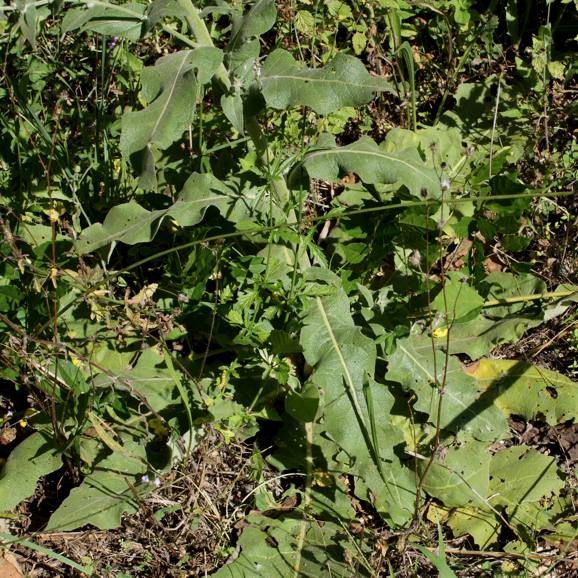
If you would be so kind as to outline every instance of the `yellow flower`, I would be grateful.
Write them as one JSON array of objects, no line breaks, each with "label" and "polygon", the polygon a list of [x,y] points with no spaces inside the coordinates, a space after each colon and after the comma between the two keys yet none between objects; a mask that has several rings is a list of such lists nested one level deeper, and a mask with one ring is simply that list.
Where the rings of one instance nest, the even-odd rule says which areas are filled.
[{"label": "yellow flower", "polygon": [[438,338],[442,338],[447,336],[448,332],[448,328],[446,327],[438,327],[432,331],[432,336],[437,339]]}]

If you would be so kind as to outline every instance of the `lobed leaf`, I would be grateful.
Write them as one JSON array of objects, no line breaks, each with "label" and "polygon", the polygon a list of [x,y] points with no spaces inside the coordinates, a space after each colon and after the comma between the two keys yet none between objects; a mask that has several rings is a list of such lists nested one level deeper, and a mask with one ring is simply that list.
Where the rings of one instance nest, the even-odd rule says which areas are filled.
[{"label": "lobed leaf", "polygon": [[278,48],[268,56],[263,66],[260,79],[263,95],[268,106],[281,110],[299,106],[307,106],[313,109],[316,113],[325,115],[347,106],[359,106],[370,101],[377,92],[392,90],[390,85],[384,78],[371,76],[357,58],[347,55],[339,54],[323,68],[305,68],[293,58],[289,52]]},{"label": "lobed leaf", "polygon": [[144,110],[125,113],[122,118],[122,128],[120,147],[124,157],[130,160],[140,178],[139,183],[143,189],[156,189],[155,162],[153,148],[166,149],[180,138],[193,119],[199,86],[210,81],[222,61],[222,51],[212,47],[200,47],[193,50],[184,50],[166,55],[159,59],[153,67],[144,68],[141,79],[143,96],[148,103]]},{"label": "lobed leaf", "polygon": [[432,198],[439,198],[441,191],[440,179],[434,170],[425,164],[416,148],[410,148],[394,153],[388,152],[384,146],[378,145],[369,137],[364,137],[349,145],[341,147],[336,146],[335,141],[326,134],[319,142],[315,149],[305,155],[304,165],[310,177],[322,180],[337,181],[341,172],[357,174],[365,184],[394,184],[407,187],[410,194],[416,197],[423,198],[423,191],[427,192]]},{"label": "lobed leaf", "polygon": [[[438,350],[432,351],[431,338],[426,335],[413,334],[409,337],[398,341],[395,352],[389,357],[389,368],[385,378],[400,383],[406,391],[414,391],[417,397],[415,409],[427,415],[429,424],[436,425],[438,405],[441,397],[441,411],[439,427],[454,433],[462,431],[481,441],[495,441],[508,433],[507,421],[500,411],[493,405],[493,398],[480,392],[474,379],[465,373],[458,359],[452,356],[446,360],[446,355]],[[440,389],[443,384],[443,393],[440,397]]]},{"label": "lobed leaf", "polygon": [[333,295],[313,298],[306,312],[300,340],[307,363],[315,368],[309,379],[318,387],[323,405],[320,416],[327,434],[344,452],[341,461],[345,470],[357,477],[356,491],[366,499],[369,492],[373,495],[376,507],[389,518],[401,524],[409,520],[412,514],[415,497],[415,481],[412,473],[402,467],[393,450],[394,445],[400,442],[403,436],[390,422],[390,412],[394,399],[385,386],[374,381],[376,347],[374,342],[362,334],[360,328],[355,326],[350,310],[349,300],[343,289],[338,289]]}]

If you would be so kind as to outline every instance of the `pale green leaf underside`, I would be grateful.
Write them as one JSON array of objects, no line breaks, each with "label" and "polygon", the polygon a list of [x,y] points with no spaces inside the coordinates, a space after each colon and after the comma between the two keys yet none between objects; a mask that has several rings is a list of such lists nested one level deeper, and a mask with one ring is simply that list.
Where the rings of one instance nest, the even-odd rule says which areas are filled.
[{"label": "pale green leaf underside", "polygon": [[261,78],[262,92],[268,106],[277,109],[284,109],[297,106],[307,106],[320,114],[328,114],[347,106],[355,107],[369,102],[376,92],[391,90],[390,84],[381,77],[372,77],[357,58],[343,54],[339,54],[323,68],[305,68],[292,58],[290,53],[278,48],[268,56],[263,66]]},{"label": "pale green leaf underside", "polygon": [[305,155],[304,166],[311,177],[322,180],[337,180],[341,173],[356,173],[365,184],[394,184],[406,187],[413,196],[422,198],[424,191],[428,197],[438,198],[441,194],[440,179],[434,170],[426,165],[415,148],[403,150],[395,153],[388,152],[383,146],[379,146],[370,137],[363,137],[350,145],[339,147],[326,136],[319,141],[318,147]]},{"label": "pale green leaf underside", "polygon": [[83,231],[75,245],[78,252],[82,254],[94,251],[113,242],[122,242],[130,245],[152,241],[164,217],[170,217],[180,226],[193,226],[201,221],[208,207],[215,206],[224,217],[235,222],[245,214],[245,207],[247,200],[230,189],[212,175],[195,173],[188,179],[174,204],[169,209],[149,211],[133,201],[113,207],[106,217],[103,223],[95,223]]}]

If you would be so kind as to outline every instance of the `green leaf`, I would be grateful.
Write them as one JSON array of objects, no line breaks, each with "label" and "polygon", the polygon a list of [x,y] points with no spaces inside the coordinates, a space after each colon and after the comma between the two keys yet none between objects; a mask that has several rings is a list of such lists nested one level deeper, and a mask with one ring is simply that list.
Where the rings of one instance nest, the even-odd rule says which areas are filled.
[{"label": "green leaf", "polygon": [[[263,34],[269,30],[274,26],[277,16],[276,4],[274,0],[256,0],[245,14],[240,18],[233,18],[233,28],[227,52],[235,52],[246,42]],[[258,42],[257,44],[257,54],[258,56]]]},{"label": "green leaf", "polygon": [[508,416],[514,414],[529,420],[540,420],[553,425],[569,420],[578,420],[578,385],[566,377],[554,371],[544,369],[523,361],[492,359],[483,359],[468,367],[467,373],[476,379],[480,388],[495,397],[495,404]]},{"label": "green leaf", "polygon": [[477,312],[481,309],[484,303],[484,299],[480,296],[478,292],[467,284],[467,279],[460,272],[450,272],[447,275],[443,290],[442,289],[431,303],[431,310],[438,312],[442,312],[449,323]]},{"label": "green leaf", "polygon": [[86,7],[69,9],[62,19],[61,28],[63,35],[76,29],[87,30],[113,37],[124,37],[135,42],[141,37],[146,18],[144,14],[146,4],[128,3],[121,5],[115,5],[104,2],[97,1],[86,4]]},{"label": "green leaf", "polygon": [[[368,570],[364,566],[346,561],[360,558],[358,551],[352,556],[350,539],[339,524],[327,521],[320,523],[296,517],[289,517],[274,519],[263,516],[251,516],[246,519],[247,524],[238,540],[240,555],[232,562],[224,566],[211,576],[215,578],[254,578],[258,576],[276,577],[297,576],[303,578],[334,577],[369,576]],[[368,547],[361,542],[357,545],[363,553]]]},{"label": "green leaf", "polygon": [[432,496],[439,499],[446,507],[461,507],[474,505],[483,506],[489,490],[489,473],[491,457],[488,451],[488,444],[470,438],[463,441],[458,440],[451,446],[438,455],[423,482],[424,489]]},{"label": "green leaf", "polygon": [[268,106],[281,110],[298,106],[308,106],[318,113],[325,115],[347,106],[359,106],[370,101],[376,92],[392,90],[390,84],[381,77],[372,77],[357,58],[340,53],[324,67],[311,69],[306,68],[292,58],[291,53],[278,48],[268,56],[263,66],[260,80],[264,97]]},{"label": "green leaf", "polygon": [[510,507],[510,511],[515,511],[520,503],[535,502],[548,495],[559,492],[564,486],[564,482],[561,477],[557,467],[555,458],[523,445],[519,445],[501,450],[494,455],[490,467],[490,493],[495,496],[492,500],[493,505],[501,504]]},{"label": "green leaf", "polygon": [[124,367],[99,374],[93,379],[93,386],[103,388],[112,386],[138,392],[143,396],[155,411],[160,411],[177,400],[175,381],[171,373],[164,363],[164,356],[154,346],[142,351],[135,365],[130,362],[130,358],[125,359]]},{"label": "green leaf", "polygon": [[447,523],[456,537],[462,536],[466,534],[471,535],[477,545],[483,550],[494,544],[498,541],[502,522],[498,520],[493,512],[484,510],[479,508],[470,507],[468,508],[456,508],[451,513]]},{"label": "green leaf", "polygon": [[55,471],[61,467],[62,463],[61,455],[50,439],[40,432],[35,432],[17,445],[10,454],[0,474],[0,512],[10,512],[23,500],[34,494],[38,480],[43,476]]},{"label": "green leaf", "polygon": [[76,249],[81,254],[89,253],[109,244],[119,241],[130,245],[150,241],[155,235],[160,224],[160,220],[167,212],[162,210],[149,212],[134,201],[130,202],[118,205],[112,208],[107,215],[103,223],[95,223],[83,231],[76,243]]},{"label": "green leaf", "polygon": [[443,392],[439,427],[454,432],[462,431],[481,441],[494,441],[507,434],[508,430],[507,420],[493,404],[493,398],[481,395],[475,380],[466,374],[457,358],[449,356],[446,363],[446,355],[438,350],[432,352],[431,338],[424,334],[415,333],[409,337],[397,342],[396,349],[389,359],[389,368],[386,378],[401,383],[405,390],[411,390],[417,394],[415,409],[429,416],[428,422],[435,426],[438,405],[440,401],[440,388],[443,383]]},{"label": "green leaf", "polygon": [[[111,455],[98,464],[94,472],[87,476],[79,487],[73,489],[49,520],[45,531],[70,531],[88,524],[104,530],[119,527],[123,513],[135,513],[138,509],[136,493],[146,491],[138,478],[148,470],[145,464],[146,450],[142,444],[131,442],[124,445],[126,452]],[[128,451],[135,457],[129,458]]]},{"label": "green leaf", "polygon": [[383,146],[378,146],[370,137],[363,137],[359,140],[349,145],[342,147],[337,147],[334,140],[325,134],[314,150],[305,155],[304,164],[310,176],[317,179],[334,181],[339,179],[340,172],[357,174],[364,183],[369,184],[385,183],[406,186],[412,196],[422,198],[422,191],[427,191],[432,197],[437,198],[441,195],[440,179],[434,169],[427,167],[416,148],[411,148],[395,153],[388,152]]},{"label": "green leaf", "polygon": [[92,252],[111,243],[120,242],[131,245],[151,241],[155,236],[163,218],[169,216],[180,226],[193,226],[202,220],[208,207],[215,206],[225,218],[235,222],[240,221],[246,214],[246,207],[252,201],[250,192],[245,192],[243,196],[229,188],[212,175],[193,173],[185,183],[174,204],[169,209],[148,211],[134,201],[115,206],[110,211],[102,224],[95,223],[83,231],[76,243],[76,249],[81,254]]},{"label": "green leaf", "polygon": [[193,119],[199,85],[208,83],[222,62],[222,51],[212,47],[200,47],[194,50],[184,50],[170,54],[159,59],[153,67],[148,67],[143,70],[141,79],[143,95],[148,104],[144,110],[125,113],[122,118],[122,128],[120,147],[124,156],[131,161],[140,179],[140,187],[147,189],[156,189],[155,163],[153,147],[163,150],[167,148],[180,138]]},{"label": "green leaf", "polygon": [[317,413],[319,402],[319,394],[314,384],[308,381],[304,386],[302,392],[289,392],[286,397],[285,402],[285,409],[290,416],[299,421],[310,422],[314,420]]},{"label": "green leaf", "polygon": [[[546,289],[544,282],[532,275],[515,275],[511,273],[492,273],[483,280],[487,290],[486,301],[495,301],[497,305],[486,307],[474,318],[468,321],[453,323],[450,332],[449,354],[464,353],[474,360],[488,353],[498,345],[518,340],[528,329],[540,325],[543,321],[546,309],[536,301],[523,301],[525,297],[543,293]],[[436,339],[436,345],[446,348],[446,336]]]},{"label": "green leaf", "polygon": [[375,371],[376,349],[374,342],[362,334],[360,328],[355,326],[350,311],[349,300],[343,289],[338,289],[334,295],[314,298],[306,312],[300,340],[307,363],[315,368],[309,380],[318,387],[323,404],[318,419],[322,420],[326,433],[344,451],[340,460],[347,472],[359,478],[356,489],[363,498],[367,498],[369,490],[374,498],[376,508],[397,523],[404,523],[411,518],[415,497],[415,480],[410,472],[403,469],[393,450],[395,444],[401,442],[402,434],[389,423],[390,410],[393,404],[393,397],[384,385],[376,383],[372,377]]}]

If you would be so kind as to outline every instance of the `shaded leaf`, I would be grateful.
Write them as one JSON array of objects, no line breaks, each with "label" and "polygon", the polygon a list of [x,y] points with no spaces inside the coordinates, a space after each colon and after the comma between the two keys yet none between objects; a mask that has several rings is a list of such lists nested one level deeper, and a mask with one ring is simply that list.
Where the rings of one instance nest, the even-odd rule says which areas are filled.
[{"label": "shaded leaf", "polygon": [[389,411],[393,404],[393,397],[384,385],[376,383],[372,378],[375,370],[376,348],[372,340],[362,334],[360,328],[355,326],[349,308],[349,300],[343,289],[338,289],[334,295],[313,299],[306,313],[300,340],[307,363],[315,368],[309,379],[318,387],[323,404],[321,418],[328,436],[342,448],[344,455],[340,460],[349,473],[359,478],[356,488],[365,499],[369,489],[374,497],[376,508],[398,523],[403,523],[411,518],[415,497],[415,482],[411,473],[403,469],[393,450],[394,445],[402,440],[402,433],[389,423]]},{"label": "shaded leaf", "polygon": [[[332,576],[346,578],[353,576],[369,576],[368,571],[361,564],[347,563],[348,559],[359,559],[359,555],[351,557],[351,552],[345,553],[353,546],[348,544],[351,538],[344,532],[341,526],[332,522],[320,522],[299,519],[300,517],[287,517],[280,519],[273,519],[262,516],[250,516],[238,542],[240,549],[239,557],[213,574],[214,578],[253,578],[257,576],[277,577],[296,576],[304,578],[316,578],[324,576]],[[360,543],[359,547],[363,550],[367,547]]]},{"label": "shaded leaf", "polygon": [[494,405],[491,397],[484,397],[478,389],[477,381],[465,374],[458,359],[450,355],[446,362],[446,355],[438,350],[432,352],[431,338],[424,334],[415,333],[409,337],[398,341],[395,352],[389,357],[389,368],[386,378],[401,383],[404,389],[414,391],[418,398],[414,408],[429,416],[429,423],[435,425],[437,410],[440,399],[440,388],[443,383],[442,407],[439,427],[455,433],[462,431],[481,441],[494,441],[509,432],[506,419]]},{"label": "shaded leaf", "polygon": [[[515,275],[511,273],[491,273],[484,280],[484,284],[487,288],[486,301],[491,301],[498,304],[482,309],[481,313],[472,319],[453,323],[451,327],[449,352],[453,354],[458,353],[465,353],[473,360],[487,354],[498,345],[516,341],[530,328],[538,326],[544,321],[544,308],[536,301],[523,301],[524,297],[543,293],[546,288],[544,282],[532,275]],[[436,345],[446,348],[446,337],[436,338]]]},{"label": "shaded leaf", "polygon": [[23,500],[34,494],[38,480],[43,476],[55,471],[61,467],[62,463],[61,455],[50,439],[40,432],[35,432],[17,445],[10,454],[0,474],[0,512],[10,512]]},{"label": "shaded leaf", "polygon": [[495,404],[508,416],[514,414],[529,420],[543,420],[551,426],[571,419],[578,420],[578,385],[566,377],[556,372],[538,367],[523,361],[496,359],[483,359],[467,368],[466,372],[477,380],[480,389],[494,394],[496,398]]},{"label": "shaded leaf", "polygon": [[133,201],[112,207],[102,224],[96,223],[82,231],[75,245],[80,254],[88,253],[114,242],[122,242],[130,245],[151,241],[156,234],[163,218],[170,217],[180,226],[192,226],[201,221],[208,207],[215,206],[225,218],[237,222],[244,216],[252,200],[246,192],[242,194],[235,192],[212,175],[193,173],[185,183],[174,204],[169,209],[149,211]]},{"label": "shaded leaf", "polygon": [[[125,444],[123,454],[112,454],[99,463],[94,472],[85,477],[80,486],[73,489],[57,510],[52,515],[46,527],[46,531],[70,531],[89,524],[103,530],[119,527],[123,513],[135,513],[138,509],[137,496],[135,496],[136,488],[139,484],[139,477],[148,470],[145,464],[146,452],[143,445],[132,442]],[[139,490],[147,489],[140,484]],[[134,457],[128,457],[130,452]]]}]

